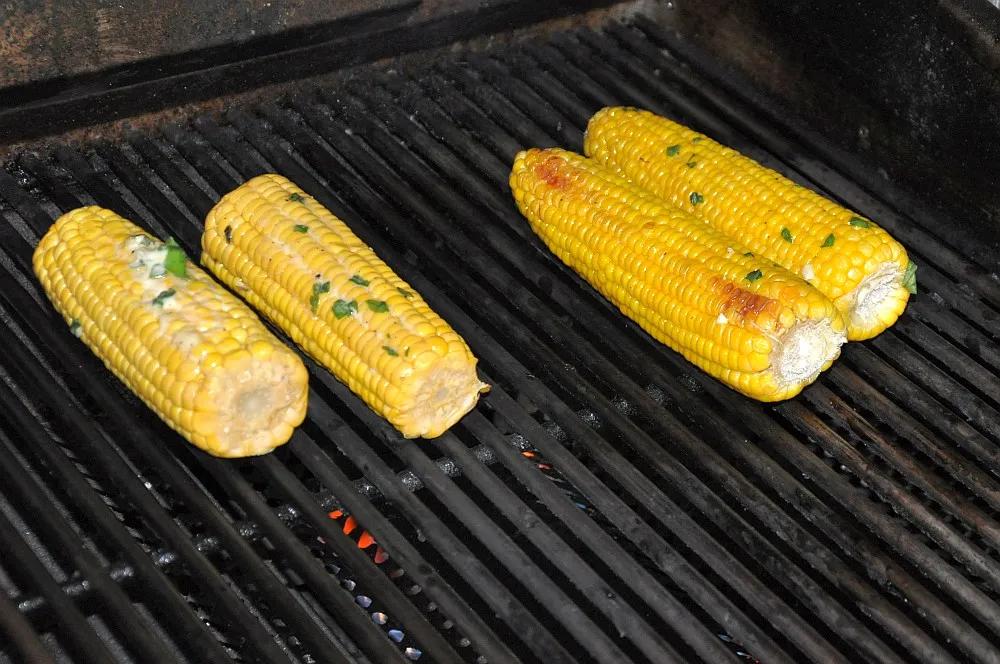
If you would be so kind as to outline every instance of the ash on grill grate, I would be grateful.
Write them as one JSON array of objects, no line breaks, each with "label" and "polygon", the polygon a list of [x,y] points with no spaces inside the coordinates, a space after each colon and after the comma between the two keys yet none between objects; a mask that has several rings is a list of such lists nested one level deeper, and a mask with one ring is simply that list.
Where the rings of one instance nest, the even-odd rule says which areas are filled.
[{"label": "ash on grill grate", "polygon": [[[5,349],[0,393],[3,488],[0,628],[12,635],[8,658],[56,646],[67,661],[101,661],[112,654],[136,661],[424,661],[445,662],[1000,661],[1000,453],[1000,284],[973,264],[910,201],[904,209],[850,179],[851,165],[829,158],[817,136],[792,130],[703,69],[663,30],[642,19],[469,53],[433,65],[418,57],[357,71],[336,90],[316,90],[110,143],[20,158],[0,178],[0,341]],[[434,441],[403,441],[344,387],[313,364],[309,417],[288,446],[264,458],[226,463],[187,448],[116,383],[44,305],[30,275],[30,247],[58,212],[89,201],[105,205],[198,253],[200,221],[217,198],[246,178],[270,169],[286,174],[340,216],[469,340],[494,391],[451,432]],[[751,403],[701,375],[628,322],[541,246],[512,204],[505,183],[513,153],[528,145],[579,147],[587,118],[603,104],[637,104],[678,118],[876,219],[904,242],[920,265],[923,288],[897,326],[870,342],[848,346],[841,361],[798,399],[775,406]],[[55,568],[42,563],[43,552],[58,552]],[[13,525],[30,524],[34,540]]]}]

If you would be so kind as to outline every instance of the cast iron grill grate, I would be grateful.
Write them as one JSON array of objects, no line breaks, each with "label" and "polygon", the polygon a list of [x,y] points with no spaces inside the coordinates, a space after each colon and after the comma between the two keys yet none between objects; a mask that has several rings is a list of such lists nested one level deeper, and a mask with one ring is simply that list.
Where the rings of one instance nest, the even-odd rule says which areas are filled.
[{"label": "cast iron grill grate", "polygon": [[[0,341],[6,352],[0,377],[0,628],[10,635],[0,655],[15,661],[48,650],[64,661],[426,661],[443,662],[1000,661],[1000,453],[1000,290],[995,265],[974,264],[963,250],[973,239],[944,234],[910,201],[878,192],[807,133],[794,132],[699,64],[662,30],[642,20],[459,55],[438,64],[408,59],[357,73],[341,87],[242,108],[121,141],[21,157],[0,174]],[[30,248],[58,212],[86,203],[103,204],[196,252],[201,221],[215,199],[247,177],[269,170],[285,173],[343,218],[468,339],[495,391],[451,433],[436,441],[404,442],[324,371],[313,371],[309,419],[288,446],[260,459],[224,463],[190,450],[121,387],[57,320],[30,277]],[[871,342],[847,346],[841,361],[795,401],[771,406],[751,403],[715,383],[642,334],[543,249],[515,210],[505,186],[509,164],[518,148],[558,144],[578,150],[587,117],[605,104],[632,104],[672,115],[878,220],[907,245],[919,266],[922,290],[898,325]]]}]

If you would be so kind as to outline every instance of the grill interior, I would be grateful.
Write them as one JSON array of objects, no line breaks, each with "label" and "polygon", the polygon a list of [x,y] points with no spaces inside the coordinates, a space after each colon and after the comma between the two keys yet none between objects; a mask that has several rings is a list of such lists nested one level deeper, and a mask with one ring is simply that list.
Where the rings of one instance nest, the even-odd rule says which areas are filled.
[{"label": "grill interior", "polygon": [[[999,266],[967,250],[976,243],[803,132],[750,101],[750,93],[701,65],[672,34],[642,18],[432,60],[418,55],[358,70],[340,84],[95,144],[19,156],[0,173],[0,522],[0,654],[9,661],[262,662],[715,662],[1000,661],[1000,291]],[[343,219],[468,340],[493,391],[452,432],[434,441],[406,442],[325,371],[313,365],[309,418],[288,445],[261,459],[215,460],[186,445],[115,380],[54,314],[30,273],[31,248],[57,215],[82,204],[103,204],[198,255],[201,221],[216,199],[245,179],[266,171],[283,172]],[[505,184],[512,156],[523,147],[558,145],[579,151],[588,116],[609,104],[630,104],[670,115],[876,220],[904,244],[919,267],[920,292],[897,325],[872,341],[846,345],[841,360],[798,398],[776,405],[752,403],[705,376],[630,323],[544,249],[515,208]]]}]

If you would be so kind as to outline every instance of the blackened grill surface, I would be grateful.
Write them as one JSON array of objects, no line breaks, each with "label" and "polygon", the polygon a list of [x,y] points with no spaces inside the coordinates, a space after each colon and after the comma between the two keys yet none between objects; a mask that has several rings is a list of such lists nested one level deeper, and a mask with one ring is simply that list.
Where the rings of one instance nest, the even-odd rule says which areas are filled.
[{"label": "blackened grill surface", "polygon": [[[970,263],[959,248],[973,241],[929,220],[911,199],[887,196],[854,180],[849,165],[821,158],[821,141],[796,133],[677,58],[672,36],[642,21],[423,64],[362,72],[342,87],[208,117],[122,142],[19,158],[0,174],[0,368],[0,632],[0,656],[13,661],[137,661],[723,662],[1000,661],[1000,479],[1000,289],[996,264]],[[289,445],[264,458],[238,462],[214,460],[188,447],[123,389],[55,316],[29,272],[32,246],[58,213],[82,204],[103,204],[198,253],[201,220],[219,195],[265,170],[288,175],[344,219],[469,341],[494,391],[454,430],[436,441],[405,442],[324,370],[313,367],[309,418]],[[801,396],[778,406],[753,403],[719,385],[643,334],[548,253],[518,215],[506,187],[509,164],[519,148],[557,145],[579,150],[588,115],[606,104],[631,104],[671,115],[879,221],[907,246],[919,267],[920,292],[896,326],[871,342],[847,345],[840,361]]]}]

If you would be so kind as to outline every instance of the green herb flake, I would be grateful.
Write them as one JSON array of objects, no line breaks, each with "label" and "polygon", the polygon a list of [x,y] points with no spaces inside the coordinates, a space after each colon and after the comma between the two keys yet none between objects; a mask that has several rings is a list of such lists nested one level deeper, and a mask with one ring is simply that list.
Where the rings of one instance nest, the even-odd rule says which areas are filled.
[{"label": "green herb flake", "polygon": [[231,244],[232,238],[233,229],[231,225],[227,225],[224,229],[224,237],[227,244]]},{"label": "green herb flake", "polygon": [[751,252],[747,252],[742,255],[744,256],[753,258],[754,256],[755,255]]},{"label": "green herb flake", "polygon": [[287,200],[292,202],[305,203],[306,201],[305,197],[298,193],[293,193],[289,195]]},{"label": "green herb flake", "polygon": [[700,143],[703,139],[703,137],[699,136],[697,136],[691,139],[691,143],[695,144]]},{"label": "green herb flake", "polygon": [[320,296],[330,291],[330,281],[320,282],[318,281],[313,284],[312,293],[310,300],[310,307],[313,313],[317,313]]},{"label": "green herb flake", "polygon": [[355,284],[363,287],[368,286],[370,282],[359,275],[355,274],[348,280]]},{"label": "green herb flake", "polygon": [[745,277],[747,281],[752,282],[756,281],[762,278],[763,274],[761,270],[757,269],[749,273]]},{"label": "green herb flake", "polygon": [[916,264],[911,261],[909,261],[903,276],[902,284],[910,294],[917,294],[918,290],[917,291],[916,273],[918,268]]},{"label": "green herb flake", "polygon": [[187,272],[186,265],[188,260],[185,253],[173,238],[169,238],[166,243],[167,254],[163,264],[166,271],[175,276],[181,278],[187,278]]},{"label": "green herb flake", "polygon": [[375,313],[387,313],[389,309],[388,305],[385,301],[369,299],[365,302],[370,310]]},{"label": "green herb flake", "polygon": [[693,168],[696,166],[698,162],[692,159],[692,160],[687,162],[685,165],[689,168]]},{"label": "green herb flake", "polygon": [[820,248],[828,248],[834,246],[835,240],[835,235],[832,233],[826,237]]},{"label": "green herb flake", "polygon": [[293,228],[294,231],[298,233],[307,233],[309,230],[309,226],[306,225],[296,224]]},{"label": "green herb flake", "polygon": [[697,192],[692,192],[689,197],[689,199],[692,205],[696,205],[700,204],[704,202],[704,196]]},{"label": "green herb flake", "polygon": [[787,242],[792,243],[794,239],[792,233],[786,226],[781,229],[781,237]]},{"label": "green herb flake", "polygon": [[346,301],[342,299],[338,299],[334,304],[332,309],[336,319],[341,319],[357,312],[358,308],[356,300]]},{"label": "green herb flake", "polygon": [[79,320],[73,319],[70,326],[70,331],[75,337],[80,338],[82,334],[81,324]]},{"label": "green herb flake", "polygon": [[673,157],[679,154],[681,147],[679,144],[669,146],[666,150],[666,154],[670,157]]},{"label": "green herb flake", "polygon": [[395,288],[403,297],[407,299],[411,299],[413,297],[413,293],[409,291],[406,289],[399,287]]},{"label": "green herb flake", "polygon": [[162,307],[167,299],[171,298],[176,294],[176,290],[172,288],[165,290],[160,292],[151,302],[153,306]]},{"label": "green herb flake", "polygon": [[871,227],[871,222],[859,217],[855,216],[849,220],[849,224],[853,227],[867,229]]},{"label": "green herb flake", "polygon": [[383,350],[385,350],[388,355],[391,356],[395,357],[399,355],[397,351],[393,348],[389,346],[382,346]]}]

